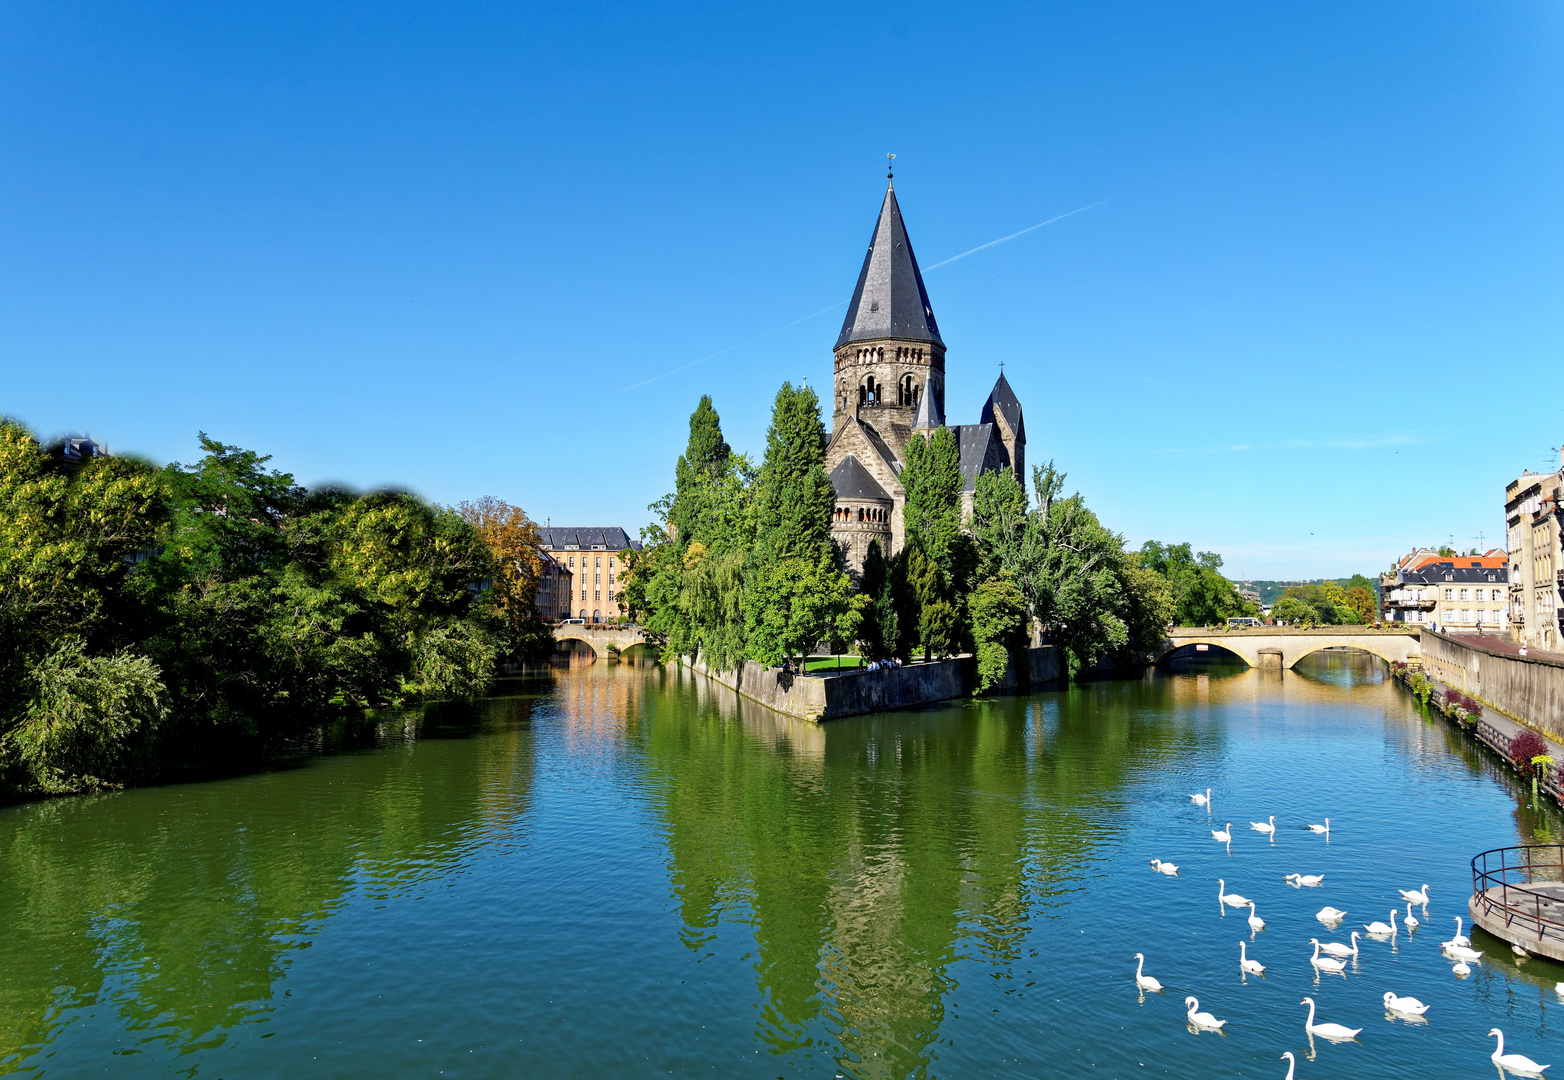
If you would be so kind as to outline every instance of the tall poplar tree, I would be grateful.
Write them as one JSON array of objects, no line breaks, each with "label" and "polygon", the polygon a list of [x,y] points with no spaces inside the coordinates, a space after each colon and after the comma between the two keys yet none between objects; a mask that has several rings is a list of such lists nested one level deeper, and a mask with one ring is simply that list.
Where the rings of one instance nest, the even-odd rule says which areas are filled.
[{"label": "tall poplar tree", "polygon": [[747,655],[768,666],[805,653],[823,638],[852,639],[867,601],[855,593],[829,536],[836,495],[824,468],[825,435],[817,396],[811,388],[784,383],[776,396],[765,456],[756,480],[753,507],[755,534],[745,573],[745,622]]}]

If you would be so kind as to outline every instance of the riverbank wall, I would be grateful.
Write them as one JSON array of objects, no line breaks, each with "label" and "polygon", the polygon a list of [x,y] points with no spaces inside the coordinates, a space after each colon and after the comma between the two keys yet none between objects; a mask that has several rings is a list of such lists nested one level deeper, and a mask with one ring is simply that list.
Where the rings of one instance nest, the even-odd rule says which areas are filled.
[{"label": "riverbank wall", "polygon": [[1462,641],[1462,637],[1424,630],[1422,637],[1422,662],[1424,670],[1434,678],[1498,712],[1557,741],[1564,740],[1564,662],[1534,655],[1525,657],[1480,646],[1480,642]]},{"label": "riverbank wall", "polygon": [[[1392,667],[1392,675],[1436,713],[1493,751],[1510,771],[1518,774],[1510,746],[1514,737],[1527,728],[1509,718],[1485,708],[1474,717],[1451,700],[1452,691],[1477,701],[1476,695],[1469,694],[1416,666],[1398,665]],[[1564,806],[1564,769],[1552,768],[1539,778],[1537,793],[1545,795]],[[1555,739],[1543,734],[1549,753],[1558,762],[1564,765],[1564,747]],[[1425,680],[1419,685],[1419,676]]]},{"label": "riverbank wall", "polygon": [[[965,655],[948,659],[874,671],[855,671],[826,675],[797,675],[747,660],[735,671],[713,671],[698,659],[690,666],[697,672],[769,708],[813,723],[916,706],[970,695],[977,684],[975,657]],[[1056,646],[1040,646],[1014,653],[1005,675],[991,692],[1040,690],[1061,681],[1065,671]]]}]

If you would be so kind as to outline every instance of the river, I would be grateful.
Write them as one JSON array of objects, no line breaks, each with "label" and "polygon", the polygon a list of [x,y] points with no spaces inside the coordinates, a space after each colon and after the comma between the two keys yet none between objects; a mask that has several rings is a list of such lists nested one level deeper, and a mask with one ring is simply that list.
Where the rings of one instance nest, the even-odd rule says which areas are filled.
[{"label": "river", "polygon": [[[1564,1068],[1564,969],[1473,934],[1488,960],[1460,979],[1439,953],[1470,890],[1469,858],[1483,849],[1559,838],[1558,816],[1530,808],[1518,787],[1464,736],[1425,716],[1367,655],[1328,653],[1285,673],[1218,666],[806,726],[679,670],[601,663],[514,679],[476,706],[439,705],[327,738],[321,749],[251,775],[0,809],[0,1070],[28,1077],[794,1077],[1285,1076],[1284,1050],[1299,1055],[1298,1077],[1492,1076],[1490,1027],[1506,1031],[1506,1048]],[[1340,941],[1426,883],[1432,899],[1422,927],[1391,942],[1366,941],[1344,976],[1314,976],[1308,938]],[[1306,1037],[1304,995],[1319,1002],[1319,1019],[1365,1029],[1353,1044]],[[1430,1004],[1426,1024],[1388,1019],[1380,1000],[1387,989]],[[1218,881],[1256,901],[1263,932],[1217,900]],[[1186,1028],[1185,995],[1229,1023],[1221,1035]],[[1133,981],[1136,951],[1167,992],[1140,996]],[[1237,968],[1240,938],[1268,972],[1245,978]],[[1335,931],[1313,918],[1328,903],[1350,913]],[[1326,875],[1320,888],[1290,888],[1289,872]],[[1153,856],[1179,864],[1177,878],[1152,872]],[[1275,843],[1249,825],[1276,815]],[[1188,798],[1212,787],[1213,816]],[[1230,851],[1209,835],[1231,820]],[[1330,842],[1304,827],[1331,818]]]}]

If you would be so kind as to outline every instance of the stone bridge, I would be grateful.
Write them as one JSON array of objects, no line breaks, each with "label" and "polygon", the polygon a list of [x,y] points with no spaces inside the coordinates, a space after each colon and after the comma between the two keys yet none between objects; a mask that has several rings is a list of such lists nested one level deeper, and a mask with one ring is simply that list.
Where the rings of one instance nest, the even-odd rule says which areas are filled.
[{"label": "stone bridge", "polygon": [[1404,661],[1421,657],[1420,638],[1416,631],[1380,630],[1364,626],[1337,626],[1313,628],[1262,626],[1216,630],[1192,627],[1178,627],[1170,630],[1157,661],[1161,662],[1177,649],[1194,645],[1205,645],[1233,653],[1252,667],[1291,668],[1306,655],[1328,648],[1347,648],[1365,651],[1387,661]]},{"label": "stone bridge", "polygon": [[644,634],[640,626],[617,624],[571,623],[559,623],[553,629],[553,636],[557,642],[578,641],[586,643],[600,656],[606,654],[611,646],[620,651],[646,643]]}]

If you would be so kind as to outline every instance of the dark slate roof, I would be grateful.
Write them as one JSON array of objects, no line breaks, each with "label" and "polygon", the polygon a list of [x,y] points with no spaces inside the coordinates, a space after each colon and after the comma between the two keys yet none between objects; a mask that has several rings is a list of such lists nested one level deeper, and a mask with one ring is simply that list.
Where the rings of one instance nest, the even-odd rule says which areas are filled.
[{"label": "dark slate roof", "polygon": [[617,527],[541,527],[542,546],[549,550],[579,548],[583,550],[602,549],[615,552],[627,549],[640,549],[640,542],[631,539],[624,529]]},{"label": "dark slate roof", "polygon": [[903,466],[884,439],[872,425],[859,419],[860,426],[871,444],[894,473],[899,476]]},{"label": "dark slate roof", "polygon": [[960,465],[964,480],[964,491],[974,491],[977,477],[981,472],[998,470],[1008,464],[1007,455],[997,429],[993,424],[955,425],[950,429],[955,433],[960,451]]},{"label": "dark slate roof", "polygon": [[1002,415],[1010,429],[1019,436],[1023,434],[1021,405],[1002,371],[982,409],[980,416],[980,423],[989,424],[995,422],[994,417],[996,410]]},{"label": "dark slate roof", "polygon": [[932,429],[944,426],[944,420],[931,387],[925,386],[924,391],[921,396],[915,420],[912,429]]},{"label": "dark slate roof", "polygon": [[854,455],[848,455],[830,472],[830,479],[839,499],[869,499],[890,501],[891,497],[864,467]]},{"label": "dark slate roof", "polygon": [[1403,571],[1398,575],[1402,583],[1437,585],[1444,584],[1504,584],[1508,582],[1508,568],[1487,568],[1457,567],[1447,561],[1426,565],[1414,571]]},{"label": "dark slate roof", "polygon": [[895,338],[943,345],[919,268],[903,223],[893,188],[889,185],[836,347],[855,341],[879,338]]}]

